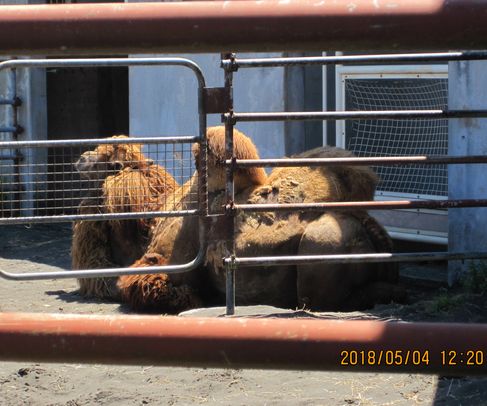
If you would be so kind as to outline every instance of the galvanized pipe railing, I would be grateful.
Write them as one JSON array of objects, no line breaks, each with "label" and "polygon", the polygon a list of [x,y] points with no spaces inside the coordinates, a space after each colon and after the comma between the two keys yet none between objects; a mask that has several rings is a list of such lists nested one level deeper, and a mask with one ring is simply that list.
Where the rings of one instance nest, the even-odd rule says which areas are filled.
[{"label": "galvanized pipe railing", "polygon": [[10,99],[6,99],[2,98],[1,100],[0,98],[0,105],[18,105],[22,102],[19,101],[21,100],[17,98]]},{"label": "galvanized pipe railing", "polygon": [[327,65],[345,64],[350,65],[376,64],[399,63],[413,63],[463,61],[482,60],[487,59],[487,51],[458,51],[456,52],[414,53],[400,54],[351,55],[332,56],[298,57],[262,58],[246,58],[224,59],[222,62],[222,67],[231,69],[235,71],[241,68],[253,68],[258,67],[262,68],[298,66]]},{"label": "galvanized pipe railing", "polygon": [[[225,242],[229,257],[229,261],[225,264],[226,286],[226,315],[233,315],[235,311],[235,274],[236,268],[232,260],[236,254],[235,239],[236,241],[235,230],[235,213],[232,211],[227,211],[226,231]],[[234,124],[231,119],[225,121],[225,159],[231,161],[235,158],[234,153],[234,136],[233,134]],[[227,166],[226,171],[225,196],[227,206],[233,205],[235,197],[234,170],[231,166]],[[234,107],[233,92],[233,70],[222,66],[224,69],[224,85],[229,97],[228,104],[229,115],[231,116]],[[222,54],[222,59],[226,58],[233,59],[235,54]]]},{"label": "galvanized pipe railing", "polygon": [[487,375],[487,324],[418,323],[300,319],[189,318],[142,316],[95,316],[35,314],[0,314],[0,361],[69,362],[200,367],[294,369],[298,370],[371,371],[392,373],[407,372],[449,375]]},{"label": "galvanized pipe railing", "polygon": [[206,252],[204,239],[196,256],[192,261],[182,264],[158,266],[154,266],[139,268],[131,268],[125,267],[96,269],[70,270],[47,272],[14,273],[5,271],[0,268],[0,277],[7,280],[18,281],[26,281],[43,280],[58,279],[112,277],[126,275],[168,273],[183,273],[194,269],[204,263]]},{"label": "galvanized pipe railing", "polygon": [[487,199],[459,199],[455,200],[413,200],[391,201],[361,201],[339,202],[313,203],[260,204],[235,204],[227,206],[227,210],[250,212],[283,211],[324,211],[328,210],[345,211],[353,209],[368,210],[414,209],[445,209],[460,208],[487,207]]},{"label": "galvanized pipe railing", "polygon": [[199,140],[199,136],[172,136],[164,137],[159,136],[155,137],[138,137],[116,138],[101,138],[79,139],[47,140],[17,141],[0,141],[0,150],[14,148],[49,148],[72,147],[96,145],[108,145],[131,144],[162,144],[185,143],[197,142]]},{"label": "galvanized pipe railing", "polygon": [[[0,269],[0,277],[5,279],[18,281],[69,278],[104,277],[133,274],[170,273],[177,273],[189,271],[202,264],[206,253],[206,238],[207,228],[205,220],[208,214],[207,165],[207,147],[206,133],[207,121],[204,94],[206,87],[205,79],[199,66],[191,60],[180,58],[156,58],[106,58],[9,60],[0,63],[0,70],[19,68],[88,67],[139,66],[180,66],[190,69],[194,74],[197,82],[198,114],[198,136],[160,137],[148,137],[115,139],[111,138],[80,140],[8,141],[0,142],[0,149],[47,147],[58,147],[109,144],[159,144],[200,142],[200,150],[198,168],[198,182],[199,196],[198,209],[190,210],[159,211],[124,213],[111,213],[47,216],[27,216],[16,218],[0,218],[0,224],[18,224],[47,223],[86,220],[134,219],[195,215],[199,216],[198,238],[199,242],[199,250],[194,259],[188,263],[182,264],[136,268],[113,268],[105,269],[46,272],[11,273]],[[2,22],[0,17],[0,27]]]},{"label": "galvanized pipe railing", "polygon": [[270,112],[242,113],[236,112],[230,115],[224,115],[225,120],[231,120],[235,123],[240,122],[267,121],[290,121],[313,120],[325,121],[328,120],[367,120],[390,119],[441,119],[464,118],[472,118],[487,117],[487,110],[484,109],[480,110],[395,110],[373,111],[346,111],[302,112]]},{"label": "galvanized pipe railing", "polygon": [[419,156],[394,156],[372,157],[325,158],[287,158],[265,159],[238,159],[225,161],[225,165],[231,165],[235,168],[256,167],[296,167],[305,166],[310,167],[333,166],[369,166],[374,165],[389,166],[409,164],[425,164],[429,165],[458,164],[487,164],[487,156],[482,155],[460,156],[430,156],[423,155]]},{"label": "galvanized pipe railing", "polygon": [[[459,260],[478,259],[487,259],[487,252],[422,252],[420,253],[383,253],[361,254],[323,255],[304,255],[282,256],[244,257],[235,257],[232,262],[236,265],[241,266],[275,266],[298,265],[327,264],[366,263],[389,262],[415,262]],[[224,261],[225,265],[231,261],[228,257]]]}]

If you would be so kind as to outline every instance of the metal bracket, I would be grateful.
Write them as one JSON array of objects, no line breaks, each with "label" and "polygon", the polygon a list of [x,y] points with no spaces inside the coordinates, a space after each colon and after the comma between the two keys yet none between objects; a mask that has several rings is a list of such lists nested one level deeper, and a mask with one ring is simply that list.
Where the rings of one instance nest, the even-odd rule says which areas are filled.
[{"label": "metal bracket", "polygon": [[224,87],[216,87],[212,88],[204,88],[203,91],[204,105],[206,109],[206,113],[212,114],[219,113],[223,113],[228,111],[231,107],[231,103],[230,90]]}]

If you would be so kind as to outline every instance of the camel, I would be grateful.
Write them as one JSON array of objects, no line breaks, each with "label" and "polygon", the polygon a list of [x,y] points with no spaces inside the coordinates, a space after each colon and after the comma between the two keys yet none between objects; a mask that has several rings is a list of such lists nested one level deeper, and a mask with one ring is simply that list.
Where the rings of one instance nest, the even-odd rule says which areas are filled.
[{"label": "camel", "polygon": [[[299,307],[316,310],[355,310],[368,308],[379,302],[404,301],[403,290],[395,287],[398,277],[397,266],[388,264],[323,264],[313,265],[238,268],[236,275],[236,301],[241,304],[255,304],[264,303],[282,307]],[[316,255],[388,252],[392,251],[392,243],[385,229],[367,212],[359,210],[344,212],[288,212],[240,213],[237,218],[236,256]],[[340,201],[364,201],[373,199],[378,178],[370,168],[359,166],[338,166],[334,167],[277,168],[272,172],[264,186],[248,189],[236,197],[237,203],[308,203]],[[225,273],[221,258],[229,256],[229,251],[224,241],[217,237],[223,224],[214,223],[210,235],[210,244],[208,248],[209,275],[221,296],[225,291]],[[321,147],[295,156],[302,158],[325,157],[352,157],[352,153],[339,148]],[[214,200],[214,204],[219,207],[223,202]],[[361,294],[365,288],[367,293]]]},{"label": "camel", "polygon": [[[175,313],[196,307],[194,304],[211,302],[213,291],[203,266],[194,270],[180,274],[129,275],[120,277],[118,283],[123,300],[129,303],[134,310],[146,312],[160,312]],[[198,232],[198,219],[194,217],[158,218],[146,254],[132,265],[136,268],[155,265],[187,263],[196,257],[199,249]],[[207,128],[208,150],[208,167],[211,171],[208,181],[209,201],[221,193],[221,185],[225,180],[225,169],[222,163],[225,136],[224,127],[218,126]],[[172,202],[174,209],[183,210],[197,208],[194,198],[198,191],[197,172],[187,183],[175,191],[176,198],[168,197],[168,201]],[[263,168],[253,168],[249,170],[238,170],[235,175],[236,192],[253,185],[263,185],[267,177]],[[242,133],[234,129],[234,136],[238,141],[245,140],[245,142],[235,142],[235,155],[242,159],[249,159],[258,156],[256,146]],[[199,159],[199,144],[194,144],[193,154],[197,163]]]},{"label": "camel", "polygon": [[[397,267],[388,265],[347,264],[338,266],[329,264],[317,266],[308,265],[249,268],[238,268],[236,275],[236,300],[239,305],[266,304],[282,307],[300,306],[312,309],[333,310],[369,307],[377,302],[403,299],[400,292],[391,288],[398,278]],[[236,256],[323,254],[378,252],[391,251],[391,241],[385,230],[365,211],[356,210],[348,212],[334,213],[289,212],[239,213],[236,219]],[[262,168],[240,169],[235,178],[235,202],[240,203],[286,203],[367,200],[373,200],[377,179],[371,168],[352,166],[310,168],[277,168],[267,177]],[[135,310],[151,308],[155,311],[174,312],[185,310],[184,306],[167,306],[167,300],[154,293],[163,285],[165,289],[185,289],[186,299],[177,303],[189,305],[204,300],[201,293],[206,292],[217,302],[223,298],[225,291],[225,273],[222,258],[229,255],[228,239],[222,235],[229,217],[217,216],[212,219],[209,231],[205,268],[187,274],[171,275],[147,275],[139,277],[120,277],[119,286],[125,301],[136,305]],[[157,225],[146,255],[135,266],[149,266],[153,255],[159,255],[160,263],[183,263],[195,257],[197,250],[195,218],[163,220]],[[210,212],[220,212],[225,203],[224,191],[224,127],[214,127],[208,130],[209,157],[208,163],[210,202]],[[234,129],[235,152],[238,159],[258,159],[257,150],[249,138]],[[322,147],[297,156],[303,157],[328,157],[353,156],[350,152],[337,148]],[[199,148],[197,144],[193,149],[194,155],[198,157]]]},{"label": "camel", "polygon": [[[138,212],[161,210],[165,209],[165,197],[177,189],[178,184],[170,174],[142,153],[140,144],[103,144],[90,151],[84,152],[74,165],[82,178],[90,182],[90,192],[82,198],[78,211],[81,214]],[[72,269],[92,269],[128,266],[143,255],[149,242],[149,236],[155,219],[115,220],[105,221],[76,221],[73,226],[72,253]],[[116,286],[117,278],[92,278],[78,279],[81,296],[116,300],[120,299],[119,292]],[[121,135],[112,137],[117,139],[128,137]]]}]

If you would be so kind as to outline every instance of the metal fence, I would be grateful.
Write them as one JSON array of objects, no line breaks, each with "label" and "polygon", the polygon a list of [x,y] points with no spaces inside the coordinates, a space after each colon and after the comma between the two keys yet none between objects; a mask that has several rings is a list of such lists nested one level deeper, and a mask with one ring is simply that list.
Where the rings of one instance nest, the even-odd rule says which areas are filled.
[{"label": "metal fence", "polygon": [[[428,164],[487,164],[487,156],[407,156],[360,158],[331,158],[244,160],[236,159],[233,153],[233,126],[239,122],[258,121],[338,120],[377,119],[422,119],[429,118],[442,119],[476,117],[487,117],[487,110],[398,110],[376,111],[343,111],[250,113],[234,111],[232,98],[227,111],[222,116],[226,129],[226,156],[227,174],[226,197],[227,201],[226,214],[235,217],[239,211],[313,211],[362,209],[369,210],[400,209],[487,207],[487,199],[456,200],[394,201],[274,204],[235,204],[234,179],[234,172],[237,168],[250,167],[368,165]],[[231,254],[224,259],[226,270],[227,314],[235,314],[235,273],[238,266],[274,266],[295,264],[365,262],[437,261],[487,258],[487,252],[431,252],[418,254],[388,253],[341,255],[276,256],[262,257],[238,257],[235,248],[235,230],[231,234],[233,238],[229,243],[228,249]],[[240,69],[257,67],[264,68],[313,65],[436,62],[487,59],[487,53],[482,51],[469,52],[428,53],[385,55],[334,56],[328,57],[296,57],[245,59],[238,59],[235,54],[223,54],[221,65],[225,72],[225,89],[228,94],[233,94],[232,88],[234,73]]]},{"label": "metal fence", "polygon": [[[46,141],[6,141],[0,143],[0,156],[17,158],[13,166],[0,164],[2,171],[0,225],[44,222],[48,223],[67,221],[146,218],[194,215],[200,218],[199,242],[201,250],[191,263],[141,269],[123,268],[18,274],[0,271],[0,276],[14,280],[110,276],[126,274],[168,272],[184,272],[201,264],[204,259],[206,236],[205,220],[208,216],[207,172],[206,163],[206,114],[221,113],[226,129],[226,159],[227,171],[226,194],[226,215],[234,219],[239,211],[271,211],[286,210],[309,211],[342,210],[359,207],[366,210],[408,208],[442,208],[487,207],[487,199],[438,201],[348,202],[301,204],[268,204],[264,205],[234,204],[234,173],[237,168],[252,167],[345,165],[452,164],[487,164],[487,156],[422,156],[367,158],[333,158],[237,160],[233,152],[233,126],[240,121],[392,119],[487,117],[487,110],[454,110],[373,111],[248,113],[233,111],[233,76],[239,69],[259,67],[269,68],[287,66],[308,65],[420,62],[435,61],[487,59],[487,52],[454,52],[448,53],[298,58],[239,59],[233,54],[223,54],[221,63],[225,77],[223,88],[207,88],[200,68],[192,61],[180,58],[137,58],[18,60],[0,63],[0,71],[18,68],[140,66],[179,66],[191,69],[198,80],[199,136]],[[87,207],[97,213],[73,213],[86,198],[101,193],[100,181],[113,174],[107,162],[98,168],[103,177],[83,179],[73,163],[64,161],[62,153],[57,152],[50,155],[49,148],[63,148],[76,149],[81,157],[89,151],[96,156],[97,148],[117,145],[138,145],[154,165],[166,167],[181,185],[188,175],[198,168],[198,192],[189,208],[178,208],[173,202],[164,201],[142,211],[123,211],[119,213],[103,213],[103,206],[90,202]],[[227,279],[227,314],[233,314],[235,306],[235,271],[238,266],[276,265],[306,263],[430,261],[487,258],[487,252],[463,252],[407,254],[379,253],[375,254],[260,257],[238,257],[235,248],[235,221],[229,221],[230,255],[225,259]],[[189,148],[192,142],[199,142],[202,153],[196,166],[191,161]],[[28,159],[37,154],[43,155],[43,161]]]},{"label": "metal fence", "polygon": [[[116,137],[112,138],[81,140],[39,140],[23,141],[13,140],[0,142],[0,156],[14,159],[13,165],[0,160],[0,225],[66,222],[84,220],[152,219],[158,217],[199,216],[199,251],[195,259],[185,264],[145,268],[146,272],[137,271],[132,268],[119,268],[19,274],[0,270],[0,276],[12,280],[35,280],[57,278],[92,277],[140,273],[183,272],[198,266],[202,262],[205,249],[205,218],[208,212],[206,161],[206,115],[212,108],[211,89],[206,88],[205,80],[199,67],[192,61],[181,58],[97,58],[91,59],[12,60],[0,63],[0,72],[6,70],[14,73],[17,68],[44,68],[138,66],[177,66],[190,69],[195,75],[198,86],[194,93],[198,103],[198,136],[182,136],[138,138]],[[145,164],[147,170],[162,170],[161,187],[172,182],[176,185],[173,192],[162,198],[155,190],[153,196],[148,197],[152,204],[142,207],[132,207],[124,205],[111,212],[106,212],[103,201],[103,184],[118,172],[140,167]],[[114,157],[112,153],[123,149],[137,152],[138,159]],[[201,151],[197,165],[192,161],[191,146],[196,142],[200,143]],[[122,182],[114,187],[125,189],[130,188],[132,193],[140,193],[134,186]],[[191,189],[183,206],[179,202],[180,194]],[[68,156],[79,156],[77,163],[66,160]],[[197,167],[199,176],[191,177]]]}]

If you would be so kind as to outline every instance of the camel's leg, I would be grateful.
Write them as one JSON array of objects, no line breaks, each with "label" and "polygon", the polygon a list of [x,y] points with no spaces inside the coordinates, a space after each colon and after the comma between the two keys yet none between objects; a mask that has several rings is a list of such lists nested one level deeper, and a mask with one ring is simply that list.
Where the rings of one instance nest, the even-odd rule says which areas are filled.
[{"label": "camel's leg", "polygon": [[[317,265],[298,265],[297,285],[298,289],[298,300],[301,306],[322,310],[341,310],[345,308],[350,309],[349,301],[353,301],[353,307],[362,309],[371,306],[376,302],[376,298],[365,295],[353,295],[372,282],[377,281],[379,277],[377,264],[319,264]],[[306,255],[319,254],[323,255],[342,254],[355,254],[375,252],[375,248],[365,228],[359,219],[346,213],[327,213],[308,225],[300,242],[299,255]]]},{"label": "camel's leg", "polygon": [[[174,286],[168,274],[160,273],[161,274],[139,275],[126,275],[119,278],[118,285],[123,301],[127,303],[135,311],[149,313],[165,313],[176,314],[182,311],[202,306],[201,300],[195,290],[187,284]],[[167,261],[160,254],[146,254],[131,267],[142,267],[167,265]]]},{"label": "camel's leg", "polygon": [[[111,247],[107,237],[109,234],[108,223],[104,221],[99,222],[87,221],[79,221],[74,224],[73,229],[72,252],[72,270],[109,268],[115,266],[111,260]],[[103,299],[118,300],[120,299],[119,291],[116,285],[118,277],[108,277],[106,278],[88,278],[78,279],[80,294],[85,297],[94,297]]]},{"label": "camel's leg", "polygon": [[[374,252],[383,253],[389,253],[393,251],[393,246],[392,241],[384,227],[372,216],[371,216],[365,211],[357,211],[351,214],[360,221],[366,232],[373,246]],[[399,267],[397,263],[376,263],[377,280],[388,282],[391,284],[397,284],[399,280]]]}]

